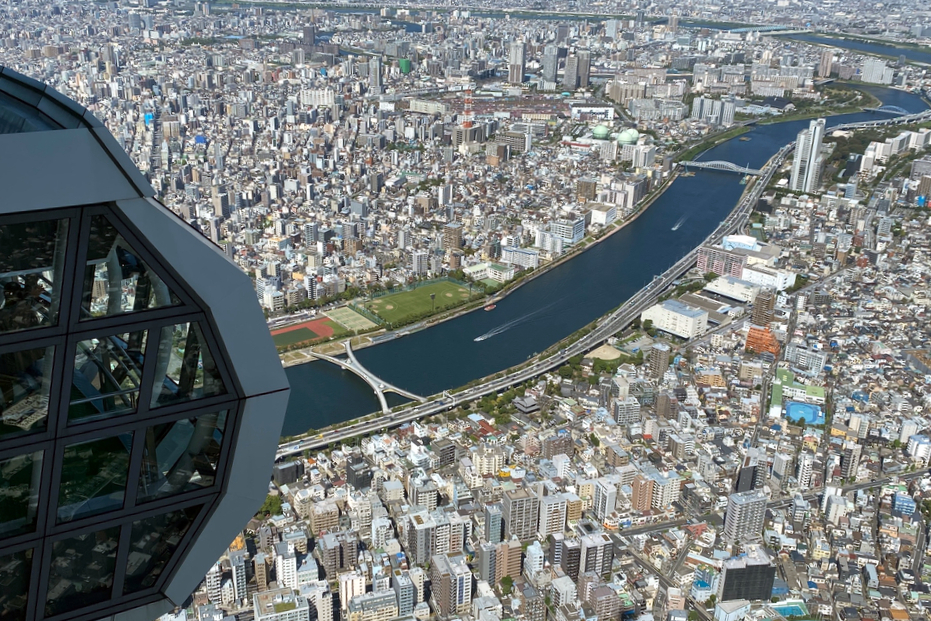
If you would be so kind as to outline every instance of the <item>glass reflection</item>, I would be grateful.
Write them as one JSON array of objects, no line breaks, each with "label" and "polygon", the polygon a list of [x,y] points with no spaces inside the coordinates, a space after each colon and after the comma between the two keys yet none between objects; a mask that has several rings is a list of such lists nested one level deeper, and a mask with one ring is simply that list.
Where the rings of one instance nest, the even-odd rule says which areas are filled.
[{"label": "glass reflection", "polygon": [[36,527],[38,499],[42,465],[42,451],[0,460],[0,539],[33,531]]},{"label": "glass reflection", "polygon": [[59,524],[120,509],[124,500],[132,441],[132,432],[116,436],[74,444],[65,448],[62,465],[57,515]]},{"label": "glass reflection", "polygon": [[8,434],[45,428],[48,411],[49,397],[49,386],[54,358],[54,346],[45,348],[29,348],[0,355],[0,437]]},{"label": "glass reflection", "polygon": [[178,299],[159,276],[138,255],[112,225],[105,216],[98,215],[91,218],[87,260],[84,276],[81,320],[179,304]]},{"label": "glass reflection", "polygon": [[138,493],[139,501],[150,500],[183,492],[212,486],[215,481],[227,416],[227,412],[223,411],[146,428],[145,446]]},{"label": "glass reflection", "polygon": [[110,599],[114,575],[120,528],[115,527],[90,533],[58,541],[53,544],[47,595],[45,603],[45,616],[52,616],[96,604]]},{"label": "glass reflection", "polygon": [[140,331],[83,340],[76,344],[69,419],[74,420],[103,417],[134,412],[137,408],[146,340],[146,331]]},{"label": "glass reflection", "polygon": [[153,587],[166,566],[173,556],[184,536],[196,519],[201,506],[194,506],[186,509],[175,511],[133,522],[131,534],[131,548],[128,555],[126,574],[123,592],[130,593]]},{"label": "glass reflection", "polygon": [[53,220],[23,223],[5,223],[0,218],[0,283],[3,293],[0,303],[0,334],[56,324],[58,317],[61,278],[67,251],[68,220]]},{"label": "glass reflection", "polygon": [[32,563],[33,551],[29,550],[0,556],[0,621],[25,621],[27,612],[28,594]]},{"label": "glass reflection", "polygon": [[226,390],[216,364],[214,357],[209,349],[201,327],[198,323],[187,323],[164,327],[161,331],[158,346],[158,357],[151,403],[151,408],[208,397],[225,394]]}]

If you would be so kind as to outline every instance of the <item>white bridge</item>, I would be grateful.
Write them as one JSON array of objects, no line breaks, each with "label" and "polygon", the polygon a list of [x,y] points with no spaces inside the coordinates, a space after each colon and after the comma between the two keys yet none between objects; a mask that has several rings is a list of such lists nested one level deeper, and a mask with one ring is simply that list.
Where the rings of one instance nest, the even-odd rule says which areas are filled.
[{"label": "white bridge", "polygon": [[910,113],[901,107],[888,105],[872,108],[863,108],[864,111],[876,112],[893,114],[900,115],[905,115]]},{"label": "white bridge", "polygon": [[320,353],[313,352],[313,356],[336,365],[357,375],[370,385],[376,394],[384,414],[390,414],[390,408],[385,397],[385,393],[392,392],[422,403],[426,402],[425,398],[385,382],[362,366],[357,360],[351,347],[350,340],[345,340],[344,345],[346,350],[347,358],[343,359]]},{"label": "white bridge", "polygon": [[762,175],[762,170],[739,166],[727,161],[713,160],[715,161],[690,161],[680,162],[679,164],[687,169],[692,168],[706,169],[726,172],[730,172],[758,176]]}]

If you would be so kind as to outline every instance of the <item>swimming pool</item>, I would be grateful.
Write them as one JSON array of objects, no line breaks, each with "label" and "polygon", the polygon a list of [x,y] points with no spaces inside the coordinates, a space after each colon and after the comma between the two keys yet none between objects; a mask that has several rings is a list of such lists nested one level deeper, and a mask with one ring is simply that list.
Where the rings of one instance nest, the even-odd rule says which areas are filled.
[{"label": "swimming pool", "polygon": [[786,618],[791,617],[800,617],[808,614],[808,610],[803,603],[788,603],[790,604],[772,605],[771,608],[779,614]]},{"label": "swimming pool", "polygon": [[803,418],[808,425],[813,425],[824,424],[825,420],[824,414],[822,410],[819,406],[803,403],[789,401],[785,406],[787,419],[792,422],[796,422],[799,418]]}]

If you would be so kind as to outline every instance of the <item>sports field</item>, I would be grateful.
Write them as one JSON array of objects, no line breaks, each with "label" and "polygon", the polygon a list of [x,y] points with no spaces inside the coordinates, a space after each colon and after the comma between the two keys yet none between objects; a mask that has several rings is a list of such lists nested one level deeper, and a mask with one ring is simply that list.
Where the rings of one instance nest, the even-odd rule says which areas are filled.
[{"label": "sports field", "polygon": [[371,329],[377,327],[375,323],[351,309],[347,307],[341,307],[326,312],[326,315],[341,325],[349,331],[362,331]]},{"label": "sports field", "polygon": [[[469,289],[458,284],[446,281],[439,281],[409,291],[388,295],[366,303],[364,307],[390,323],[399,323],[428,316],[435,305],[435,310],[440,311],[461,304],[469,299]],[[474,291],[473,296],[480,296],[484,292]],[[435,300],[431,300],[431,294],[435,294]]]},{"label": "sports field", "polygon": [[276,347],[285,347],[305,342],[309,343],[344,334],[348,331],[328,316],[316,319],[273,331],[271,334]]}]

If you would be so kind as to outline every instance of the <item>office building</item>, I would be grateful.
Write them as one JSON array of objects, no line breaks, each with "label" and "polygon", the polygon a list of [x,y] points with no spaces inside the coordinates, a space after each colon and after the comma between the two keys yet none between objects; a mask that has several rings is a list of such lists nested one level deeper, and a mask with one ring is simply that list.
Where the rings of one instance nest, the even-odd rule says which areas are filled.
[{"label": "office building", "polygon": [[776,569],[767,553],[759,547],[753,547],[744,554],[725,560],[718,581],[717,598],[719,602],[729,601],[738,599],[755,600],[769,600],[772,595]]},{"label": "office building", "polygon": [[508,78],[508,82],[515,84],[522,84],[526,68],[526,51],[525,42],[517,41],[511,43],[509,49]]},{"label": "office building", "polygon": [[376,93],[380,93],[382,88],[382,67],[381,58],[377,57],[373,57],[368,60],[369,84],[370,90]]},{"label": "office building", "polygon": [[574,54],[570,54],[566,59],[563,80],[564,87],[570,90],[574,90],[578,87],[579,81],[579,68],[580,60],[578,55]]},{"label": "office building", "polygon": [[288,386],[249,278],[203,236],[154,199],[155,192],[106,128],[85,109],[44,85],[4,68],[0,74],[0,186],[5,191],[0,213],[0,281],[6,298],[0,314],[0,364],[4,368],[3,419],[0,429],[0,493],[5,509],[0,519],[0,566],[4,567],[1,590],[6,602],[29,602],[28,619],[108,618],[117,621],[149,621],[183,603],[265,499],[288,396]]},{"label": "office building", "polygon": [[558,67],[558,46],[550,44],[544,47],[542,67],[542,78],[544,82],[552,83],[556,82]]},{"label": "office building", "polygon": [[808,129],[803,130],[798,134],[791,171],[790,184],[790,189],[794,191],[809,193],[816,191],[819,187],[821,182],[821,174],[824,163],[821,151],[825,127],[825,120],[821,118],[810,121]]},{"label": "office building", "polygon": [[349,602],[348,611],[344,621],[388,621],[399,616],[399,608],[395,592],[391,590],[369,592],[356,596]]},{"label": "office building", "polygon": [[581,50],[577,53],[578,59],[578,86],[581,88],[586,88],[589,86],[591,65],[591,52],[587,50]]},{"label": "office building", "polygon": [[761,535],[766,512],[767,496],[762,490],[749,490],[751,491],[733,493],[728,498],[723,534],[726,541],[730,543],[757,540]]}]

